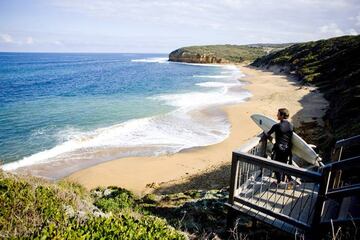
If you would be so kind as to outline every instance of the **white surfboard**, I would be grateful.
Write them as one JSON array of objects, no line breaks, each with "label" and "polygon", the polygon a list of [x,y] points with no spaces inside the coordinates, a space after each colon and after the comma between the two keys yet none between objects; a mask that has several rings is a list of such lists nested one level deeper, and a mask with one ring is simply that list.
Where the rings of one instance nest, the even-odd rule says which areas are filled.
[{"label": "white surfboard", "polygon": [[[294,133],[292,137],[292,143],[293,145],[292,150],[292,154],[297,156],[302,159],[311,164],[314,165],[318,166],[321,159],[315,151],[300,137],[295,133]],[[254,114],[250,116],[252,119],[263,131],[268,132],[274,124],[278,123],[273,119],[261,114]],[[272,136],[274,137],[274,133]]]}]

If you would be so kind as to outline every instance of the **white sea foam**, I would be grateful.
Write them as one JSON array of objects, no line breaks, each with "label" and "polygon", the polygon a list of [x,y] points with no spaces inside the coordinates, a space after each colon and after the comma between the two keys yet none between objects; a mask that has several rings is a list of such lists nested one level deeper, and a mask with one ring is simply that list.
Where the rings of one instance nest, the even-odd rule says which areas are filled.
[{"label": "white sea foam", "polygon": [[214,67],[225,68],[223,67],[227,65],[215,64],[211,64],[207,63],[209,64],[201,63],[194,63],[178,62],[170,62],[174,64],[190,65],[197,66],[210,67]]},{"label": "white sea foam", "polygon": [[[26,167],[35,164],[45,163],[72,158],[77,159],[82,153],[95,152],[100,149],[113,148],[135,148],[131,155],[141,155],[141,148],[153,147],[152,154],[174,153],[184,149],[199,146],[204,146],[217,143],[225,139],[229,135],[230,126],[225,115],[202,116],[200,109],[204,109],[210,106],[233,104],[241,102],[251,95],[247,92],[229,91],[235,86],[242,85],[236,78],[228,78],[222,81],[197,83],[197,85],[209,89],[205,91],[182,93],[157,95],[150,98],[171,106],[175,106],[176,110],[167,114],[151,117],[139,119],[135,119],[111,126],[97,129],[93,131],[83,132],[78,129],[72,128],[67,128],[57,134],[62,143],[52,148],[32,155],[24,158],[18,161],[9,163],[2,166],[3,170],[14,170],[21,167]],[[240,76],[241,74],[238,69],[230,66],[221,66],[232,74],[230,76]],[[194,116],[194,110],[198,113]]]},{"label": "white sea foam", "polygon": [[168,62],[168,58],[160,57],[154,57],[156,58],[152,58],[138,59],[134,59],[130,61],[132,62],[138,62],[153,63],[166,63]]},{"label": "white sea foam", "polygon": [[193,77],[200,78],[215,78],[219,79],[230,78],[233,76],[229,75],[193,75]]},{"label": "white sea foam", "polygon": [[65,143],[57,146],[51,149],[40,152],[24,158],[21,160],[9,163],[2,166],[2,169],[7,171],[12,170],[14,170],[21,167],[24,167],[39,163],[46,163],[52,157],[54,157],[62,153],[70,151],[74,149],[73,141],[69,141]]},{"label": "white sea foam", "polygon": [[196,85],[198,86],[210,88],[221,88],[225,87],[228,88],[236,86],[240,86],[241,85],[240,81],[239,83],[235,82],[236,83],[230,82],[205,82],[201,83],[197,83]]},{"label": "white sea foam", "polygon": [[183,149],[198,146],[203,146],[218,142],[225,138],[228,134],[229,126],[225,118],[213,118],[208,121],[206,125],[190,117],[184,112],[175,111],[168,114],[149,118],[138,119],[132,120],[119,124],[89,132],[79,133],[75,131],[72,139],[61,144],[51,149],[40,152],[24,158],[22,160],[6,164],[2,166],[3,170],[14,170],[21,167],[26,167],[35,164],[47,163],[52,161],[59,155],[79,150],[85,152],[89,149],[93,150],[97,148],[116,147],[144,147],[153,145],[162,146],[157,153],[162,153],[166,152],[173,153]]},{"label": "white sea foam", "polygon": [[153,97],[153,99],[157,99],[162,101],[166,104],[172,106],[178,107],[182,109],[193,109],[205,107],[213,105],[218,105],[233,104],[238,103],[242,101],[249,96],[246,94],[242,94],[240,97],[239,94],[226,94],[227,89],[222,89],[222,91],[204,92],[197,92],[178,94],[158,95],[160,96]]}]

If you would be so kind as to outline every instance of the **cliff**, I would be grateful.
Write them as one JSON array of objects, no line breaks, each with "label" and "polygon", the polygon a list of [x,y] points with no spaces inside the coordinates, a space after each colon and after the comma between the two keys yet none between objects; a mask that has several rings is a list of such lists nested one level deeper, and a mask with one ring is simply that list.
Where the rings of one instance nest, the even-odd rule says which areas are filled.
[{"label": "cliff", "polygon": [[246,61],[252,61],[259,57],[263,56],[272,51],[277,50],[290,45],[288,44],[256,44],[252,45],[217,45],[197,46],[193,46],[180,48],[174,51],[169,54],[169,61],[179,62],[196,63],[216,63],[220,64],[229,63],[238,63]]},{"label": "cliff", "polygon": [[356,36],[346,36],[311,42],[296,44],[284,49],[256,59],[252,64],[254,66],[283,72],[294,75],[305,84],[310,83],[318,87],[320,91],[329,102],[329,106],[325,118],[326,128],[319,137],[319,141],[322,145],[323,150],[328,152],[335,141],[341,139],[360,134],[360,116],[359,112],[360,100],[360,35]]}]

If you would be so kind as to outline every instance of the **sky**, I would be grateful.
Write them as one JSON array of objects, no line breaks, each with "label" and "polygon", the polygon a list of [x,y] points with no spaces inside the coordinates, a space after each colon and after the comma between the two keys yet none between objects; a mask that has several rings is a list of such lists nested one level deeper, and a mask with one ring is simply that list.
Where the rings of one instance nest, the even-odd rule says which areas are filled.
[{"label": "sky", "polygon": [[0,51],[5,52],[13,51],[20,52],[112,52],[135,53],[167,53],[180,47],[192,45],[223,44],[284,43],[310,41],[344,35],[356,35],[360,33],[360,0],[354,0],[177,0],[23,0],[0,0]]}]

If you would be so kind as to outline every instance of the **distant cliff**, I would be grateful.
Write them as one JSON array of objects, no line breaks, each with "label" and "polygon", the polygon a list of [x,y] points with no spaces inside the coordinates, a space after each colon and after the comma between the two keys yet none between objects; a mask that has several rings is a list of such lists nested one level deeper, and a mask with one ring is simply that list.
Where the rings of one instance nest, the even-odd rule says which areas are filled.
[{"label": "distant cliff", "polygon": [[238,63],[242,62],[247,61],[251,62],[257,58],[265,55],[270,52],[274,51],[289,45],[290,44],[255,44],[253,45],[219,45],[197,46],[193,46],[180,48],[174,51],[169,54],[169,61],[179,62],[196,63],[217,63],[221,64],[226,63]]},{"label": "distant cliff", "polygon": [[311,42],[302,43],[293,45],[287,48],[256,59],[252,64],[253,66],[290,73],[296,76],[305,83],[311,83],[318,87],[330,104],[329,108],[325,117],[326,125],[331,135],[323,136],[322,142],[325,148],[330,147],[335,140],[337,140],[360,134],[360,35],[356,36],[346,36]]}]

